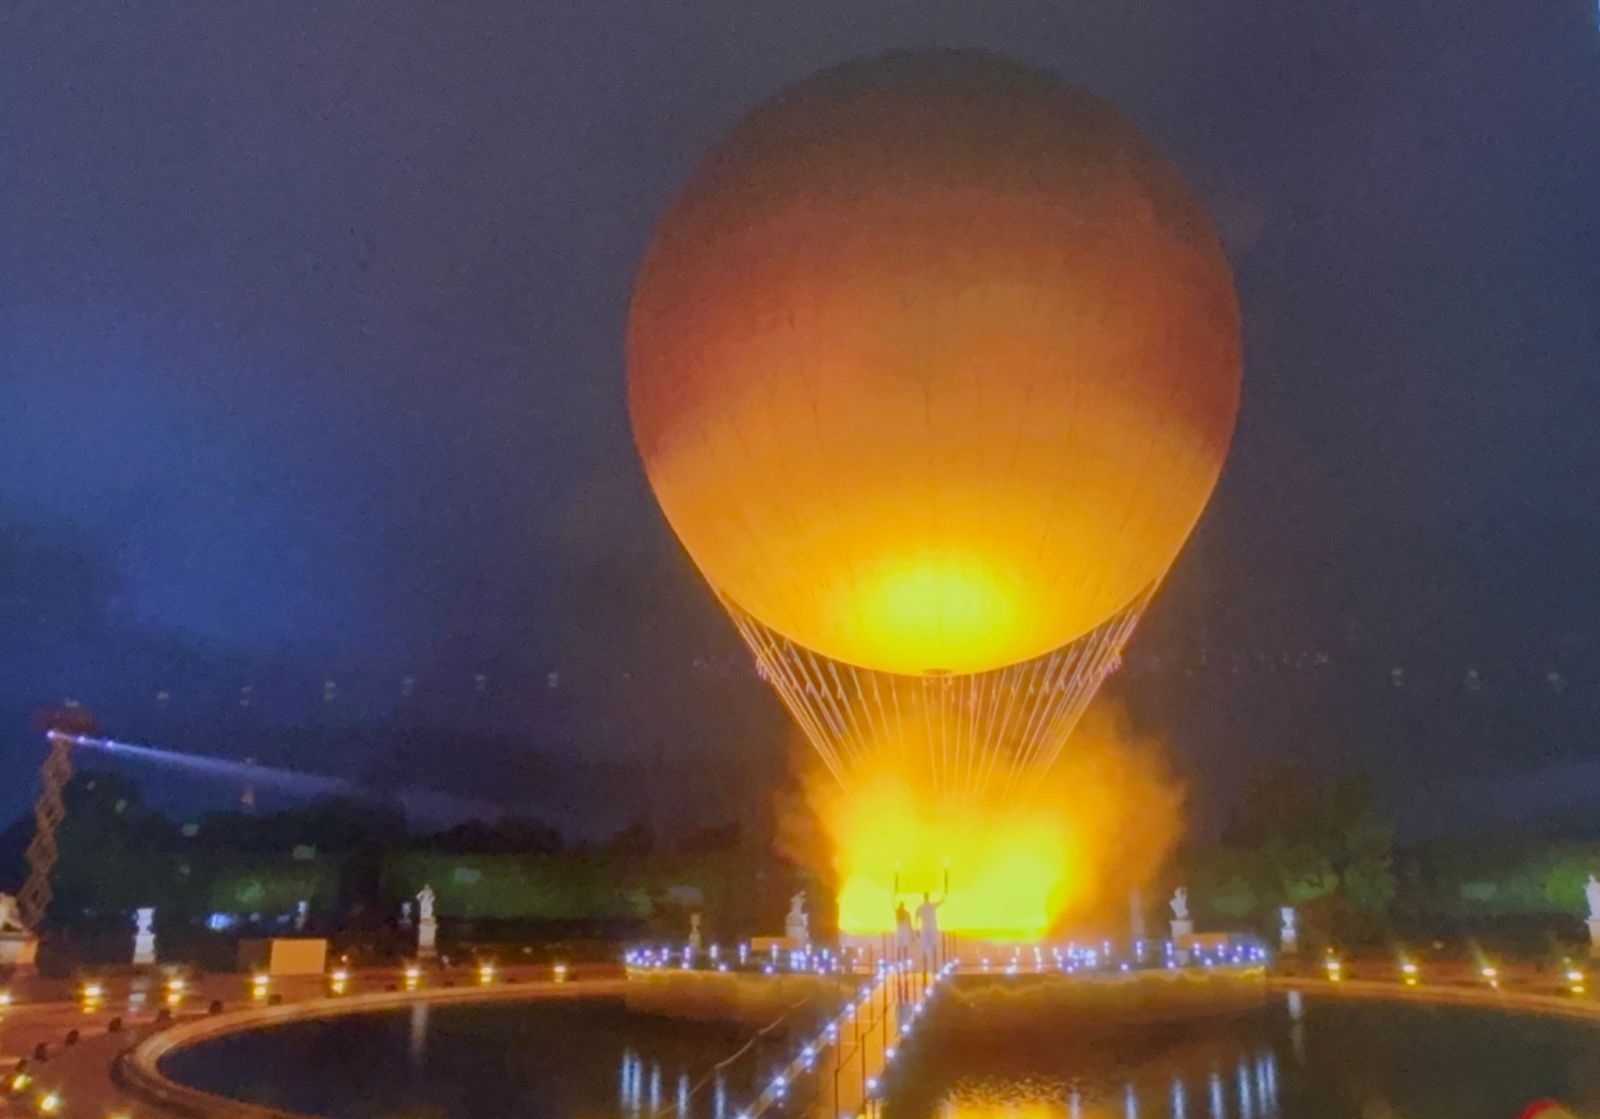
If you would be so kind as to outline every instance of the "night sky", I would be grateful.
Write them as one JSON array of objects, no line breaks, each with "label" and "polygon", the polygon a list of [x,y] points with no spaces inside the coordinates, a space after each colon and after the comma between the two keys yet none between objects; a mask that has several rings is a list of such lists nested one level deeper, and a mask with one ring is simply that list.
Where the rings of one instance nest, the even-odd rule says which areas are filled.
[{"label": "night sky", "polygon": [[1143,725],[1166,737],[1201,821],[1216,819],[1252,769],[1276,757],[1376,777],[1422,829],[1459,815],[1600,818],[1600,228],[1600,19],[1592,0],[1217,0],[541,2],[240,4],[13,0],[0,9],[0,777],[0,816],[21,808],[41,749],[30,713],[73,696],[119,738],[459,794],[599,827],[648,811],[670,819],[726,816],[779,775],[788,729],[649,499],[626,424],[621,347],[629,287],[655,218],[704,148],[758,101],[815,69],[898,46],[986,46],[1047,67],[1122,104],[1186,171],[1217,217],[1242,292],[1247,344],[1243,413],[1221,489],[1114,685]]}]

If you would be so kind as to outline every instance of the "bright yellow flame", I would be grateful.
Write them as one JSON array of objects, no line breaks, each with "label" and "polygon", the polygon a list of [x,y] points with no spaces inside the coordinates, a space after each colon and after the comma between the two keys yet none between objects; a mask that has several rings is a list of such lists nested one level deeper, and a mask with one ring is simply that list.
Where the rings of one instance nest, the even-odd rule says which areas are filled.
[{"label": "bright yellow flame", "polygon": [[995,1103],[982,1102],[962,1103],[948,1101],[939,1113],[942,1119],[1065,1119],[1073,1113],[1067,1103],[1029,1103],[1019,1104],[1007,1102]]},{"label": "bright yellow flame", "polygon": [[[822,775],[808,783],[809,806],[821,825],[838,892],[839,929],[849,935],[877,934],[893,930],[897,900],[914,912],[926,892],[936,900],[950,891],[937,915],[939,929],[976,940],[1036,941],[1064,922],[1092,917],[1109,901],[1123,914],[1129,890],[1151,878],[1179,833],[1181,794],[1146,747],[1133,743],[1123,720],[1101,707],[1088,713],[1058,764],[1025,793],[1002,797],[1003,782],[990,782],[988,795],[933,798],[924,791],[925,774],[889,748],[852,768],[842,783]],[[792,852],[805,858],[804,843],[789,837]]]},{"label": "bright yellow flame", "polygon": [[[903,780],[886,773],[850,788],[842,806],[838,866],[840,872],[839,917],[841,931],[854,934],[891,929],[897,900],[905,900],[914,910],[922,892],[943,898],[946,865],[955,885],[937,915],[941,929],[991,939],[1038,939],[1044,935],[1076,886],[1074,870],[1080,863],[1070,824],[1058,815],[1035,810],[997,814],[981,803],[925,804]],[[902,899],[894,895],[897,868]]]},{"label": "bright yellow flame", "polygon": [[827,609],[827,615],[866,663],[910,666],[919,673],[984,664],[1002,664],[1014,659],[1019,642],[1038,642],[1037,635],[1026,632],[1030,615],[1018,609],[1027,588],[1007,584],[998,576],[991,558],[948,553],[940,555],[891,556],[878,570],[834,589],[839,600]]}]

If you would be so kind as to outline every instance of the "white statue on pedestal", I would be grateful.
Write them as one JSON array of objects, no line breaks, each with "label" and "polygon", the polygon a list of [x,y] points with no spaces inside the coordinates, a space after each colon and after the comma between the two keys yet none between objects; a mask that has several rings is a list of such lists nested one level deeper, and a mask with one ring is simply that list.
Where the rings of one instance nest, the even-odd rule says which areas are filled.
[{"label": "white statue on pedestal", "polygon": [[792,896],[790,910],[786,917],[786,938],[804,947],[809,944],[809,917],[805,910],[805,895],[803,891]]},{"label": "white statue on pedestal", "polygon": [[294,927],[296,931],[304,931],[308,922],[309,914],[309,902],[306,900],[301,900],[296,903],[294,922]]},{"label": "white statue on pedestal", "polygon": [[132,961],[133,965],[147,965],[156,963],[155,936],[153,925],[155,909],[150,907],[136,909],[135,914],[136,928]]},{"label": "white statue on pedestal", "polygon": [[436,955],[437,924],[434,912],[436,896],[429,885],[425,884],[421,891],[416,895],[419,915],[417,948],[419,958],[430,959]]},{"label": "white statue on pedestal", "polygon": [[407,900],[402,902],[399,921],[400,927],[404,929],[410,928],[412,924],[412,901]]},{"label": "white statue on pedestal", "polygon": [[1280,945],[1281,951],[1287,954],[1296,952],[1298,947],[1297,924],[1297,915],[1295,909],[1291,906],[1282,906],[1280,910]]},{"label": "white statue on pedestal", "polygon": [[1178,887],[1169,902],[1173,915],[1171,922],[1171,936],[1176,949],[1176,960],[1180,966],[1187,966],[1189,959],[1189,951],[1190,941],[1194,934],[1194,924],[1190,916],[1188,906],[1188,895],[1186,887]]},{"label": "white statue on pedestal", "polygon": [[25,933],[30,931],[21,918],[17,899],[10,894],[0,893],[0,932],[14,932]]}]

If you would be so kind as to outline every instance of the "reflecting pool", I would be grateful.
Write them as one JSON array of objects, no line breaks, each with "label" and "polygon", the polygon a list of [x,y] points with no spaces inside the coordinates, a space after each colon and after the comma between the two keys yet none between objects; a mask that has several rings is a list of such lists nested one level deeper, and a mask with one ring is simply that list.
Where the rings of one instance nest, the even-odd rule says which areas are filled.
[{"label": "reflecting pool", "polygon": [[[1600,1109],[1600,1029],[1580,1023],[1478,1010],[1369,1002],[1277,999],[1265,1012],[1190,1026],[1086,1034],[1041,1020],[1037,1028],[996,1036],[939,1030],[937,1014],[888,1077],[885,1116],[899,1119],[1514,1119],[1531,1099],[1552,1095],[1590,1114]],[[677,1116],[686,1119],[735,1119],[804,1039],[691,1025],[632,1015],[616,1000],[429,1006],[291,1025],[211,1041],[167,1058],[163,1071],[196,1087],[283,1109],[344,1119],[447,1117],[454,1119],[526,1119],[565,1116]]]}]

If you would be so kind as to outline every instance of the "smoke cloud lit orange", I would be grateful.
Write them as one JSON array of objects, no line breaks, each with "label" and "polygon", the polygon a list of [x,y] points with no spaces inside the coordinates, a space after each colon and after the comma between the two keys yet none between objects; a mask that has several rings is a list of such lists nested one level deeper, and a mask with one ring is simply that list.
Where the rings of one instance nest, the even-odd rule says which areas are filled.
[{"label": "smoke cloud lit orange", "polygon": [[934,799],[899,750],[884,750],[854,767],[843,784],[822,773],[807,779],[807,800],[828,849],[827,862],[837,884],[840,931],[855,936],[892,930],[897,890],[913,909],[924,892],[940,897],[948,874],[949,896],[939,915],[941,929],[987,941],[1033,941],[1069,925],[1124,911],[1130,891],[1153,878],[1181,831],[1182,791],[1165,769],[1157,743],[1138,739],[1115,708],[1101,702],[1087,712],[1057,764],[1022,793]]}]

